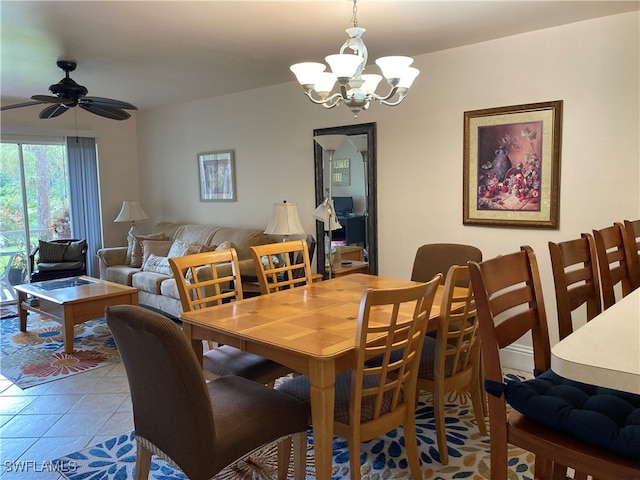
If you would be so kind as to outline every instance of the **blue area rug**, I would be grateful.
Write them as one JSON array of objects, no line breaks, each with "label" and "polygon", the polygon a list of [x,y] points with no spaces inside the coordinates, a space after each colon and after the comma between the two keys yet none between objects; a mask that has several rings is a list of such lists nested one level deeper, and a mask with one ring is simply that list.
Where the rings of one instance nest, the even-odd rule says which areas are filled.
[{"label": "blue area rug", "polygon": [[[479,434],[468,396],[454,393],[448,396],[446,409],[449,465],[441,465],[435,437],[435,424],[430,394],[421,396],[416,413],[418,438],[424,479],[442,480],[447,479],[490,479],[489,461],[489,437]],[[127,433],[86,449],[55,460],[54,464],[63,466],[64,474],[68,480],[122,480],[133,479],[136,450],[134,433]],[[410,475],[405,454],[402,428],[397,428],[383,437],[361,444],[361,478],[366,480],[409,479]],[[215,480],[273,479],[277,478],[276,446],[272,444],[254,453],[219,473]],[[510,480],[532,480],[533,454],[514,447],[510,452]],[[349,478],[349,457],[347,441],[336,436],[333,445],[333,479]],[[183,480],[187,477],[181,471],[154,455],[149,479],[162,480]],[[308,434],[307,479],[314,479],[313,438],[311,430]]]}]

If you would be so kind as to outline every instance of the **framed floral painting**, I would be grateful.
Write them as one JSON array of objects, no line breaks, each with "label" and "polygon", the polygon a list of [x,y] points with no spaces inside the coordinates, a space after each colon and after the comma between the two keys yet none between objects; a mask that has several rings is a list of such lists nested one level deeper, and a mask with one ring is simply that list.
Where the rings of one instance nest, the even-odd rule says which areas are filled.
[{"label": "framed floral painting", "polygon": [[236,201],[234,154],[232,150],[198,153],[198,163],[200,183],[200,201]]},{"label": "framed floral painting", "polygon": [[464,113],[463,215],[463,223],[467,225],[484,225],[553,228],[559,228],[559,202],[562,114],[563,102],[555,101],[469,111]]}]

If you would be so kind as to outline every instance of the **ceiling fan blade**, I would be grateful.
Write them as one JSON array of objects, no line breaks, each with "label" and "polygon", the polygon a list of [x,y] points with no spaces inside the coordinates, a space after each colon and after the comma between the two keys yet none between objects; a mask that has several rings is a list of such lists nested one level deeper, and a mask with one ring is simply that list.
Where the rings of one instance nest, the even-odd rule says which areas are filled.
[{"label": "ceiling fan blade", "polygon": [[41,103],[64,104],[74,103],[72,99],[57,97],[58,96],[40,95],[33,95],[31,98],[40,102]]},{"label": "ceiling fan blade", "polygon": [[4,106],[1,107],[0,110],[4,111],[5,110],[13,109],[28,106],[41,104],[46,102],[40,101],[30,101],[32,102],[27,102],[16,104]]},{"label": "ceiling fan blade", "polygon": [[118,108],[116,108],[105,106],[82,104],[78,105],[85,110],[91,113],[111,119],[118,120],[124,120],[130,118],[131,115],[127,112]]},{"label": "ceiling fan blade", "polygon": [[47,119],[59,116],[69,110],[70,108],[63,104],[58,105],[53,105],[46,108],[40,112],[39,117],[41,119]]},{"label": "ceiling fan blade", "polygon": [[137,110],[137,107],[127,102],[101,97],[92,97],[83,97],[78,100],[80,104],[90,105],[94,105],[107,107],[111,107],[121,109],[128,109]]}]

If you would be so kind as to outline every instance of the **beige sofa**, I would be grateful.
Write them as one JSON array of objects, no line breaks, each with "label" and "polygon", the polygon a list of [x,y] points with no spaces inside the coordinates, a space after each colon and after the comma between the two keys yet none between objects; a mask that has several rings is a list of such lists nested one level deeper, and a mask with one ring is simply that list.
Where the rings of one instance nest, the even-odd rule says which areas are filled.
[{"label": "beige sofa", "polygon": [[[139,304],[151,307],[174,317],[178,317],[182,311],[175,279],[168,274],[144,269],[150,262],[142,263],[140,267],[127,264],[129,247],[111,247],[100,249],[97,253],[99,266],[100,278],[110,281],[139,288]],[[233,246],[237,251],[240,262],[241,275],[250,277],[255,276],[255,269],[249,247],[274,242],[273,238],[263,233],[262,229],[255,229],[206,225],[182,224],[167,222],[160,222],[153,227],[151,234],[164,234],[167,240],[183,242],[187,244],[213,248],[221,246]],[[172,242],[164,241],[167,252]],[[155,243],[163,248],[160,242]],[[147,242],[147,248],[152,245]]]}]

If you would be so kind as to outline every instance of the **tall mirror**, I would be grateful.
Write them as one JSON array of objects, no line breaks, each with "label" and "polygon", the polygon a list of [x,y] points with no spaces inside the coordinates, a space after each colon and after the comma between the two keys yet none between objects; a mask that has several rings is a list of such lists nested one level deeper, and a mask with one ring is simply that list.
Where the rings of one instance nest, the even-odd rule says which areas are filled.
[{"label": "tall mirror", "polygon": [[314,141],[316,205],[320,205],[331,197],[338,223],[318,221],[316,225],[317,250],[317,271],[326,278],[339,276],[350,273],[378,274],[377,235],[376,123],[362,124],[318,129],[314,129],[314,137],[329,135],[346,135],[345,141],[332,152],[325,150],[318,141]]}]

